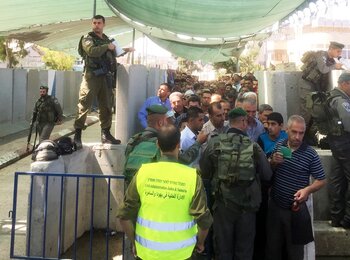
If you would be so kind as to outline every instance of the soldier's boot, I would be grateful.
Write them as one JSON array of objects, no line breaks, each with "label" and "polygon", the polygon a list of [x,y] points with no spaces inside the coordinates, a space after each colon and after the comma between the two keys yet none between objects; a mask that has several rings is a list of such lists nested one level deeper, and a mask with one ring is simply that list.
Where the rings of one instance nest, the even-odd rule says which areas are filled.
[{"label": "soldier's boot", "polygon": [[102,129],[101,132],[101,141],[104,145],[105,143],[108,144],[120,144],[121,142],[120,140],[116,139],[111,135],[110,130],[109,128],[105,129]]},{"label": "soldier's boot", "polygon": [[74,142],[76,150],[77,150],[82,148],[82,143],[81,139],[82,129],[75,129]]}]

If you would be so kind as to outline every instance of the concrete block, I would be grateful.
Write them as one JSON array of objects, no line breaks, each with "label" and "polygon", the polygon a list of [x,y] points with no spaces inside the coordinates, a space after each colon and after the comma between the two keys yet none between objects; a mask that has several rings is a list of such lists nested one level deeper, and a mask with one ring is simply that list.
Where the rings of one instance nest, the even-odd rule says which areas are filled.
[{"label": "concrete block", "polygon": [[[51,177],[47,178],[39,176],[35,176],[33,179],[32,208],[31,235],[27,234],[27,247],[31,242],[30,249],[30,256],[42,256],[44,244],[44,209],[47,208],[46,231],[45,255],[49,257],[57,256],[57,243],[59,224],[59,214],[58,214],[60,202],[60,183],[61,181],[59,177]],[[58,159],[53,161],[43,162],[35,162],[31,164],[31,172],[43,172],[60,173],[64,172],[64,162],[62,156]],[[47,188],[47,201],[45,205],[45,196],[46,186]],[[28,205],[30,205],[30,198],[29,201]],[[26,222],[29,223],[29,218]],[[29,217],[29,211],[28,213],[28,219]]]},{"label": "concrete block", "polygon": [[12,90],[13,82],[13,69],[0,69],[0,80],[1,84],[0,95],[0,123],[11,122],[12,118],[13,104],[13,88]]},{"label": "concrete block", "polygon": [[331,227],[329,221],[315,221],[314,225],[315,229],[315,239],[317,256],[325,256],[329,257],[334,256],[340,257],[341,256],[345,256],[350,257],[350,230],[346,230],[342,228]]},{"label": "concrete block", "polygon": [[21,69],[16,69],[14,70],[13,93],[13,104],[12,122],[14,123],[25,120],[26,110],[26,105],[27,83],[27,70]]},{"label": "concrete block", "polygon": [[[65,75],[63,99],[62,105],[63,103],[63,110],[65,115],[72,115],[76,113],[77,104],[78,104],[79,95],[79,91],[81,80],[81,72],[68,71],[64,73],[66,74]],[[78,80],[77,79],[76,75],[79,75]]]},{"label": "concrete block", "polygon": [[[325,221],[330,219],[329,202],[328,189],[328,185],[325,186],[325,187],[313,194],[314,198],[314,208],[315,220],[321,220]],[[330,175],[329,174],[332,170],[333,165],[336,163],[334,159],[330,150],[324,150],[318,149],[316,150],[320,157],[326,176]]]},{"label": "concrete block", "polygon": [[[106,147],[106,145],[96,145],[91,148],[94,152],[95,158],[102,173],[100,174],[109,175],[123,176],[123,172],[125,157],[124,155],[125,151],[125,146],[121,145],[107,145],[110,147]],[[120,206],[123,200],[124,196],[124,181],[119,179],[112,179],[110,184],[111,188],[110,188],[109,227],[110,229],[115,230],[121,231],[121,227],[120,227],[116,217],[118,207]],[[101,179],[96,183],[95,192],[96,190],[95,201],[96,205],[99,205],[99,210],[95,211],[94,218],[95,219],[94,226],[97,228],[106,228],[107,224],[107,208],[106,208],[108,200],[108,184],[106,179]]]},{"label": "concrete block", "polygon": [[29,70],[28,73],[27,90],[26,109],[26,120],[28,121],[31,119],[34,106],[35,103],[39,96],[39,87],[41,83],[40,78],[40,72],[37,70]]},{"label": "concrete block", "polygon": [[131,136],[133,134],[141,130],[141,128],[137,116],[138,111],[146,98],[146,85],[148,72],[146,67],[142,65],[133,65],[126,67],[122,66],[118,66],[117,78],[116,101],[116,131],[115,136],[123,142],[121,143],[126,143]]},{"label": "concrete block", "polygon": [[[107,211],[109,214],[109,229],[121,231],[121,227],[117,225],[116,212],[124,197],[124,184],[123,180],[111,180],[110,187],[110,207],[107,209],[108,184],[107,180],[103,178],[96,179],[94,189],[95,193],[92,197],[92,180],[87,178],[79,178],[78,190],[77,191],[77,177],[64,177],[63,190],[62,225],[62,234],[61,238],[62,252],[66,251],[74,242],[75,218],[77,214],[77,239],[86,231],[90,229],[91,221],[94,229],[107,229]],[[124,158],[125,146],[119,145],[88,145],[70,155],[60,156],[58,160],[46,162],[35,162],[31,164],[31,172],[83,173],[87,173],[109,175],[122,175],[124,163]],[[47,181],[45,177],[34,177],[32,208],[32,234],[26,239],[31,241],[31,256],[41,256],[43,247],[44,206],[45,192],[46,186],[48,190],[47,207],[46,247],[45,248],[47,257],[52,257],[57,256],[57,242],[59,231],[59,216],[61,185],[61,177],[49,177]],[[93,205],[94,209],[92,220],[91,216],[92,201],[94,199]],[[76,211],[76,196],[78,193],[78,205]]]},{"label": "concrete block", "polygon": [[64,112],[64,98],[65,84],[64,80],[66,72],[64,71],[56,71],[55,76],[55,96],[58,100],[61,105],[61,106]]}]

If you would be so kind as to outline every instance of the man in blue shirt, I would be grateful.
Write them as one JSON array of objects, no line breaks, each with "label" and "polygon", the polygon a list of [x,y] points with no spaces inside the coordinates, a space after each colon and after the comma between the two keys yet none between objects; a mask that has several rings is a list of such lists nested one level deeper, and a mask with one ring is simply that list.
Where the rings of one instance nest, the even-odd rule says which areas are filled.
[{"label": "man in blue shirt", "polygon": [[276,143],[280,141],[288,138],[287,134],[283,129],[282,131],[283,125],[283,117],[280,113],[276,112],[273,112],[267,116],[267,120],[268,132],[266,132],[260,135],[257,142],[263,150],[265,153],[267,157],[269,157],[275,148]]},{"label": "man in blue shirt", "polygon": [[[304,257],[304,245],[300,244],[296,244],[292,242],[292,209],[297,210],[298,205],[306,201],[311,193],[314,193],[325,185],[325,174],[319,157],[316,151],[310,146],[303,142],[306,127],[304,118],[298,115],[294,115],[289,118],[287,131],[288,135],[288,139],[277,144],[276,150],[272,155],[270,159],[270,163],[274,171],[273,181],[271,189],[267,220],[267,237],[266,260],[278,260],[282,259],[282,248],[285,246],[287,253],[286,259],[302,260]],[[314,178],[314,182],[310,185],[310,176]],[[306,230],[308,227],[304,225],[302,230]],[[291,152],[282,152],[287,149]]]},{"label": "man in blue shirt", "polygon": [[248,96],[250,97],[245,97],[242,104],[242,108],[247,112],[248,116],[248,125],[247,134],[251,140],[255,142],[257,141],[259,136],[265,131],[263,124],[256,118],[257,106],[257,102],[255,98]]},{"label": "man in blue shirt", "polygon": [[157,96],[150,97],[146,99],[146,100],[140,109],[138,113],[138,117],[141,124],[143,128],[147,128],[147,113],[146,109],[152,105],[162,105],[168,108],[168,110],[171,110],[171,105],[168,97],[169,97],[171,91],[171,87],[166,83],[162,83],[159,88],[158,91]]}]

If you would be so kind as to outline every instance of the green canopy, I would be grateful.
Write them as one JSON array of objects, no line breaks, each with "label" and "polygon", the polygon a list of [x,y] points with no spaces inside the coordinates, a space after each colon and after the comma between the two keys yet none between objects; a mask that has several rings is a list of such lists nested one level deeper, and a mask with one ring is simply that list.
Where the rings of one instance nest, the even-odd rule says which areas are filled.
[{"label": "green canopy", "polygon": [[[123,44],[131,40],[132,27],[137,29],[137,37],[143,33],[160,45],[176,55],[195,60],[222,61],[239,54],[246,41],[253,39],[263,39],[268,34],[260,34],[261,30],[284,18],[302,4],[304,0],[215,0],[96,0],[96,13],[109,17],[105,31],[107,35],[117,35],[117,39]],[[90,20],[93,14],[94,1],[78,0],[62,0],[58,1],[48,0],[10,0],[1,2],[0,21],[0,35],[12,35],[54,49],[67,51],[76,53],[76,46],[80,36],[90,31]],[[115,14],[122,19],[115,18]]]},{"label": "green canopy", "polygon": [[199,59],[209,61],[222,61],[226,60],[240,52],[242,44],[250,39],[254,39],[257,35],[261,39],[267,34],[258,35],[264,29],[285,17],[293,11],[305,1],[299,0],[294,1],[286,0],[193,0],[118,0],[106,0],[113,11],[131,26],[149,36],[158,44],[171,52],[183,57],[195,60]]}]

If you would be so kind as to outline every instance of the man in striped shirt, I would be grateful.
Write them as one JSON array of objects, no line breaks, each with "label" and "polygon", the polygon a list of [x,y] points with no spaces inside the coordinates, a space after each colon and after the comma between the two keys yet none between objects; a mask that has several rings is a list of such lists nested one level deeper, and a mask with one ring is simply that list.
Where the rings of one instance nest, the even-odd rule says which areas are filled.
[{"label": "man in striped shirt", "polygon": [[[292,243],[291,221],[292,217],[292,205],[299,204],[305,202],[310,194],[318,190],[325,185],[325,174],[318,155],[314,149],[302,142],[306,128],[305,121],[301,116],[294,115],[289,118],[287,131],[288,135],[288,139],[277,144],[275,151],[270,159],[270,163],[274,171],[273,181],[271,189],[267,221],[267,245],[266,256],[268,260],[277,260],[282,259],[282,249],[284,245],[287,250],[288,259],[302,260],[304,255],[303,249],[303,245],[297,245]],[[310,184],[310,176],[314,178],[314,182]]]}]

